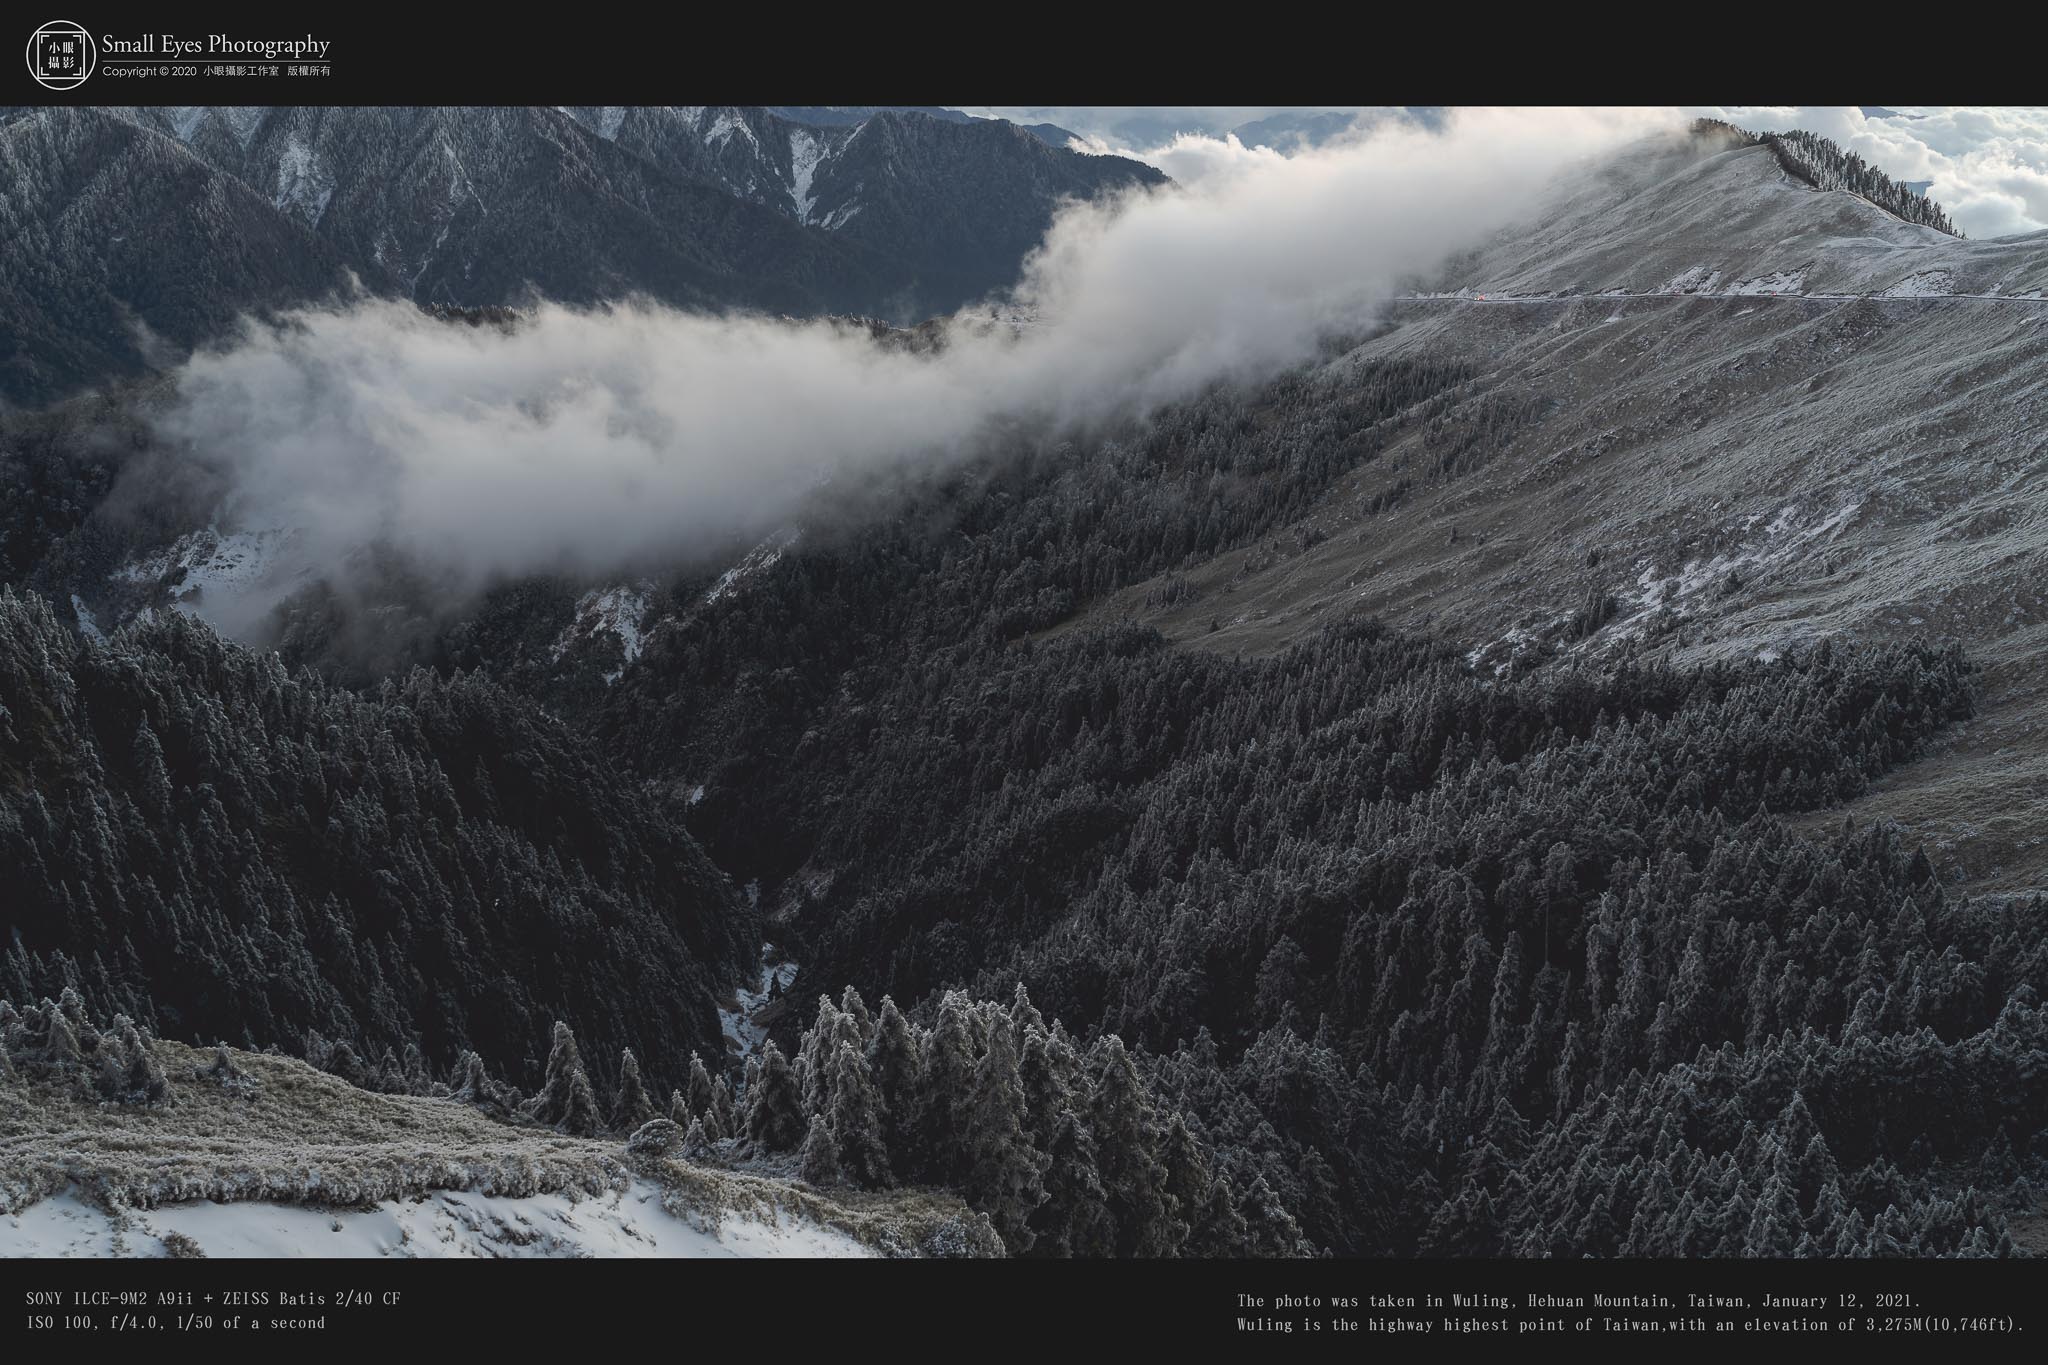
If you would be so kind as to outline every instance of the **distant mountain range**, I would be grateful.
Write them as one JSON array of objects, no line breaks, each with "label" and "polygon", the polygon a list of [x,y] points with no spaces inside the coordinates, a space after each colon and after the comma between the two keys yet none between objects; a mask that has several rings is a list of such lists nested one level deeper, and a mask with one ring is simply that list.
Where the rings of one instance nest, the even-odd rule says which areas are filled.
[{"label": "distant mountain range", "polygon": [[145,107],[132,109],[21,109],[0,117],[0,227],[11,245],[0,265],[0,314],[11,322],[0,358],[0,398],[38,403],[105,376],[137,372],[218,332],[238,315],[358,288],[432,304],[491,305],[547,298],[580,304],[641,294],[683,307],[858,313],[905,321],[947,311],[1011,284],[1061,201],[1165,182],[1160,172],[1132,160],[1076,154],[1014,124],[928,109],[671,107],[626,109]]}]

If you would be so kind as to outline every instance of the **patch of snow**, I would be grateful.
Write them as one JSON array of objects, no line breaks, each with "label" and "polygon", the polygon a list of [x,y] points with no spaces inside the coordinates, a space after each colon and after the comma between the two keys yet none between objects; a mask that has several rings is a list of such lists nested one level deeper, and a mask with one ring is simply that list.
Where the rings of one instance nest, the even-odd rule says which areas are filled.
[{"label": "patch of snow", "polygon": [[231,595],[247,591],[265,582],[277,569],[299,532],[287,528],[225,533],[210,529],[188,534],[158,554],[123,565],[112,573],[112,578],[145,586],[169,578],[175,605],[188,612],[205,601],[209,593]]},{"label": "patch of snow", "polygon": [[1901,298],[1946,297],[1955,293],[1953,273],[1944,269],[1933,269],[1916,272],[1875,295],[1881,298]]},{"label": "patch of snow", "polygon": [[1666,293],[1709,293],[1714,291],[1723,273],[1704,266],[1693,266],[1677,275],[1658,288],[1655,292]]},{"label": "patch of snow", "polygon": [[166,112],[180,141],[189,143],[209,111],[207,106],[170,107]]},{"label": "patch of snow", "polygon": [[1722,292],[1738,295],[1785,295],[1798,294],[1804,292],[1806,272],[1802,269],[1787,272],[1782,271],[1736,282],[1727,286]]},{"label": "patch of snow", "polygon": [[1468,664],[1476,669],[1498,653],[1506,657],[1493,664],[1492,672],[1495,678],[1505,674],[1512,666],[1516,658],[1523,654],[1536,640],[1535,633],[1527,626],[1517,625],[1512,627],[1497,640],[1474,648],[1465,655]]},{"label": "patch of snow", "polygon": [[78,595],[72,594],[70,599],[81,633],[95,644],[106,644],[106,637],[90,610]]},{"label": "patch of snow", "polygon": [[761,969],[754,986],[736,990],[736,1008],[719,1010],[722,1029],[731,1046],[742,1058],[759,1051],[767,1039],[767,1027],[755,1018],[771,999],[771,985],[777,994],[786,991],[797,975],[798,965],[792,961],[773,962],[775,946],[764,942]]},{"label": "patch of snow", "polygon": [[270,111],[268,107],[254,106],[219,106],[214,110],[223,120],[242,148],[247,149],[260,129]]},{"label": "patch of snow", "polygon": [[[1689,600],[1723,585],[1733,573],[1746,582],[1785,563],[1838,532],[1862,507],[1861,501],[1851,501],[1807,526],[1798,526],[1800,508],[1796,503],[1782,508],[1763,530],[1767,540],[1732,552],[1687,561],[1677,573],[1660,575],[1653,564],[1642,568],[1635,591],[1622,594],[1624,606],[1632,610],[1610,634],[1618,640],[1640,635],[1650,615],[1669,605],[1681,615],[1691,615]],[[1762,514],[1746,518],[1745,529],[1753,528]]]},{"label": "patch of snow", "polygon": [[599,109],[595,132],[602,138],[608,141],[615,141],[626,112],[625,107],[609,106]]},{"label": "patch of snow", "polygon": [[792,180],[790,195],[795,206],[799,223],[808,224],[816,201],[812,189],[817,169],[826,156],[825,142],[807,130],[799,128],[791,131]]},{"label": "patch of snow", "polygon": [[589,1196],[579,1192],[516,1197],[443,1190],[419,1200],[387,1201],[365,1209],[326,1209],[263,1202],[227,1203],[204,1201],[129,1211],[119,1220],[68,1190],[0,1220],[0,1257],[163,1256],[166,1235],[188,1236],[208,1257],[297,1258],[592,1258],[861,1257],[871,1254],[850,1236],[789,1215],[778,1221],[728,1212],[713,1229],[667,1210],[659,1186],[636,1178],[624,1189]]},{"label": "patch of snow", "polygon": [[772,534],[761,542],[738,564],[726,571],[707,593],[704,600],[708,604],[716,603],[733,592],[745,579],[774,565],[788,549],[797,543],[802,533],[800,528],[785,528]]},{"label": "patch of snow", "polygon": [[281,210],[293,210],[309,225],[317,225],[331,199],[334,189],[334,179],[310,148],[293,135],[288,141],[280,157],[274,205]]},{"label": "patch of snow", "polygon": [[819,225],[830,232],[841,229],[861,211],[861,206],[857,204],[848,204],[828,215]]},{"label": "patch of snow", "polygon": [[753,129],[732,110],[722,110],[714,119],[711,126],[703,133],[703,139],[707,145],[722,147],[737,133],[743,135],[747,142],[759,147]]},{"label": "patch of snow", "polygon": [[[636,586],[623,585],[587,592],[578,600],[575,616],[554,642],[551,657],[558,661],[576,644],[590,639],[600,632],[609,632],[619,638],[628,665],[636,659],[644,647],[644,633],[640,628],[649,608],[649,597],[654,585],[644,580]],[[608,685],[623,674],[621,669],[604,675]]]}]

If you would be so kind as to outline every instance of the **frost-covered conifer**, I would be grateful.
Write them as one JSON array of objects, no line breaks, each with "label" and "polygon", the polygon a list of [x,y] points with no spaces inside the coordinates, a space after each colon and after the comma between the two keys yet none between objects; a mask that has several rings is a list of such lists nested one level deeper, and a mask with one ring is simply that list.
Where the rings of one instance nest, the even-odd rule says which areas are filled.
[{"label": "frost-covered conifer", "polygon": [[843,1039],[829,1064],[835,1072],[829,1088],[833,1102],[829,1117],[837,1144],[840,1169],[846,1181],[864,1188],[886,1187],[894,1182],[882,1126],[879,1099],[871,1078],[868,1063],[850,1039]]},{"label": "frost-covered conifer", "polygon": [[936,1025],[923,1047],[924,1071],[920,1087],[921,1101],[919,1139],[931,1178],[947,1184],[957,1183],[965,1174],[967,1157],[964,1140],[964,1108],[973,1093],[977,1059],[972,1038],[972,1006],[961,992],[949,991],[943,996]]},{"label": "frost-covered conifer", "polygon": [[919,1036],[889,996],[883,996],[875,1036],[868,1053],[869,1070],[881,1111],[883,1140],[897,1176],[912,1179],[921,1168],[923,1156],[918,1137],[922,1061]]},{"label": "frost-covered conifer", "polygon": [[689,1117],[701,1117],[710,1106],[713,1096],[712,1079],[699,1053],[693,1051],[691,1055],[687,1101]]},{"label": "frost-covered conifer", "polygon": [[738,1113],[734,1096],[724,1076],[720,1075],[713,1082],[712,1098],[706,1121],[715,1121],[716,1136],[721,1138],[734,1135],[738,1130]]},{"label": "frost-covered conifer", "polygon": [[524,1107],[529,1116],[542,1123],[576,1136],[595,1136],[604,1129],[603,1119],[572,1032],[566,1023],[557,1020],[554,1026],[553,1039],[542,1089]]},{"label": "frost-covered conifer", "polygon": [[659,1115],[646,1091],[637,1060],[629,1047],[622,1052],[620,1083],[613,1107],[613,1127],[616,1132],[632,1133]]},{"label": "frost-covered conifer", "polygon": [[1011,1253],[1019,1256],[1030,1250],[1034,1237],[1029,1218],[1046,1199],[1044,1179],[1049,1157],[1033,1145],[1025,1123],[1025,1098],[1011,1029],[1005,1027],[992,1030],[987,1051],[978,1062],[973,1087],[963,1115],[962,1133],[966,1172],[963,1193],[972,1206],[987,1214]]},{"label": "frost-covered conifer", "polygon": [[1166,1170],[1159,1158],[1162,1132],[1157,1113],[1121,1039],[1112,1033],[1095,1045],[1095,1096],[1088,1122],[1097,1143],[1098,1162],[1107,1201],[1117,1225],[1120,1256],[1155,1256],[1169,1254],[1178,1239],[1171,1235],[1175,1223],[1165,1195]]},{"label": "frost-covered conifer", "polygon": [[763,1050],[760,1079],[751,1092],[746,1136],[764,1151],[773,1153],[794,1151],[806,1138],[806,1121],[797,1080],[780,1050],[770,1041]]},{"label": "frost-covered conifer", "polygon": [[813,1116],[802,1144],[799,1170],[802,1180],[815,1187],[824,1188],[843,1183],[837,1144],[828,1122],[823,1116]]}]

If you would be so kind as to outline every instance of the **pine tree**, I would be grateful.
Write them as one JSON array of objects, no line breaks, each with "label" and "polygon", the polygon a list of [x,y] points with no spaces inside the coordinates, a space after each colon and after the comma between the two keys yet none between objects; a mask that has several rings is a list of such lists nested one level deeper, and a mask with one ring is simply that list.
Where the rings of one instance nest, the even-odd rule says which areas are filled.
[{"label": "pine tree", "polygon": [[682,1156],[690,1162],[701,1164],[713,1155],[712,1140],[700,1119],[692,1119],[686,1132],[681,1149]]},{"label": "pine tree", "polygon": [[1239,1205],[1247,1227],[1248,1250],[1250,1255],[1263,1258],[1301,1257],[1314,1255],[1314,1250],[1302,1236],[1300,1227],[1282,1205],[1264,1177],[1259,1175]]},{"label": "pine tree", "polygon": [[795,1151],[806,1138],[806,1119],[797,1080],[783,1055],[771,1040],[763,1048],[760,1080],[751,1092],[748,1116],[748,1137],[761,1150],[772,1153]]},{"label": "pine tree", "polygon": [[1058,1114],[1045,1150],[1049,1159],[1044,1179],[1047,1199],[1030,1215],[1035,1255],[1066,1258],[1105,1258],[1117,1254],[1117,1229],[1100,1176],[1094,1139],[1081,1120],[1069,1111]]},{"label": "pine tree", "polygon": [[[1170,1254],[1189,1254],[1185,1238],[1192,1238],[1197,1224],[1209,1210],[1215,1180],[1209,1164],[1181,1115],[1177,1112],[1170,1115],[1166,1124],[1161,1149],[1161,1161],[1165,1171],[1165,1188],[1174,1226],[1187,1230],[1182,1245],[1175,1246]],[[1194,1255],[1214,1256],[1231,1254],[1229,1250],[1209,1248],[1192,1251]]]},{"label": "pine tree", "polygon": [[828,1121],[822,1116],[812,1116],[802,1144],[799,1168],[801,1179],[818,1189],[842,1184],[838,1147]]},{"label": "pine tree", "polygon": [[[466,1050],[459,1057],[455,1072],[456,1081],[449,1098],[461,1103],[470,1104],[498,1118],[509,1119],[518,1103],[516,1094],[489,1076],[482,1059],[476,1052]],[[213,1071],[217,1074],[227,1062],[226,1048],[221,1047]],[[226,1068],[232,1072],[231,1063]]]},{"label": "pine tree", "polygon": [[1025,1098],[1012,1031],[1005,1027],[992,1030],[987,1051],[977,1066],[973,1089],[963,1117],[966,1175],[963,1192],[970,1205],[987,1214],[1013,1256],[1029,1252],[1034,1238],[1029,1219],[1046,1198],[1044,1178],[1050,1158],[1032,1145],[1025,1121]]},{"label": "pine tree", "polygon": [[977,1063],[971,1031],[971,1005],[959,991],[948,991],[941,1000],[937,1023],[924,1045],[918,1141],[926,1160],[925,1173],[940,1183],[957,1185],[966,1173],[964,1106],[974,1090]]},{"label": "pine tree", "polygon": [[1095,1048],[1095,1095],[1088,1123],[1097,1144],[1098,1164],[1109,1207],[1117,1225],[1117,1255],[1153,1257],[1171,1255],[1185,1237],[1185,1226],[1178,1224],[1165,1198],[1166,1169],[1158,1157],[1163,1133],[1158,1117],[1120,1037],[1107,1034]]},{"label": "pine tree", "polygon": [[832,1105],[829,1119],[837,1147],[839,1168],[845,1181],[863,1188],[881,1188],[894,1183],[882,1125],[879,1098],[870,1077],[868,1063],[850,1039],[843,1039],[829,1064],[835,1071],[830,1086]]},{"label": "pine tree", "polygon": [[693,1118],[701,1117],[709,1108],[713,1099],[713,1087],[711,1077],[700,1055],[693,1051],[691,1055],[688,1085],[688,1115]]},{"label": "pine tree", "polygon": [[565,1022],[557,1021],[554,1026],[553,1038],[543,1088],[523,1107],[530,1117],[568,1134],[587,1137],[599,1135],[604,1126],[601,1112],[582,1062],[573,1033]]},{"label": "pine tree", "polygon": [[171,785],[161,745],[146,716],[139,720],[133,746],[133,761],[137,775],[138,802],[151,817],[160,820],[169,817],[172,797]]},{"label": "pine tree", "polygon": [[889,996],[883,996],[874,1040],[869,1049],[869,1069],[881,1114],[883,1145],[890,1155],[893,1172],[903,1179],[916,1179],[923,1170],[923,1150],[919,1144],[920,1100],[922,1065],[919,1037]]},{"label": "pine tree", "polygon": [[1251,1255],[1252,1236],[1248,1225],[1239,1208],[1239,1202],[1227,1177],[1219,1176],[1212,1181],[1205,1204],[1193,1220],[1184,1255],[1209,1258],[1233,1258]]},{"label": "pine tree", "polygon": [[645,1089],[638,1062],[630,1048],[622,1051],[620,1083],[613,1107],[613,1129],[617,1132],[630,1134],[659,1115]]},{"label": "pine tree", "polygon": [[735,1099],[722,1074],[713,1081],[712,1101],[706,1116],[707,1127],[713,1131],[715,1137],[721,1138],[733,1135],[738,1130],[738,1118]]}]

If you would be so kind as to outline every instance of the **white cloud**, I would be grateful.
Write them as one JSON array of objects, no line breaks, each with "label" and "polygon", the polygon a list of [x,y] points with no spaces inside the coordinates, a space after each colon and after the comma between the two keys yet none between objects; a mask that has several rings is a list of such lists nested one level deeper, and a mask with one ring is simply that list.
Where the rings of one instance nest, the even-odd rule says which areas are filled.
[{"label": "white cloud", "polygon": [[1184,182],[1061,215],[1027,268],[1015,302],[1035,321],[1020,334],[958,325],[935,356],[876,346],[862,333],[828,324],[694,315],[646,305],[587,311],[546,306],[510,333],[437,323],[398,303],[303,313],[282,327],[249,326],[235,345],[194,358],[179,375],[180,401],[165,426],[232,470],[242,524],[305,528],[300,547],[330,570],[364,541],[390,541],[456,590],[511,572],[619,569],[639,556],[684,557],[707,541],[761,530],[790,515],[819,483],[901,460],[941,460],[972,449],[996,425],[1088,422],[1178,399],[1218,379],[1259,377],[1306,358],[1324,335],[1368,321],[1379,299],[1510,221],[1544,182],[1567,165],[1675,121],[1669,111],[1462,110],[1440,134],[1402,123],[1291,158],[1226,142],[1183,139],[1163,151]]}]

